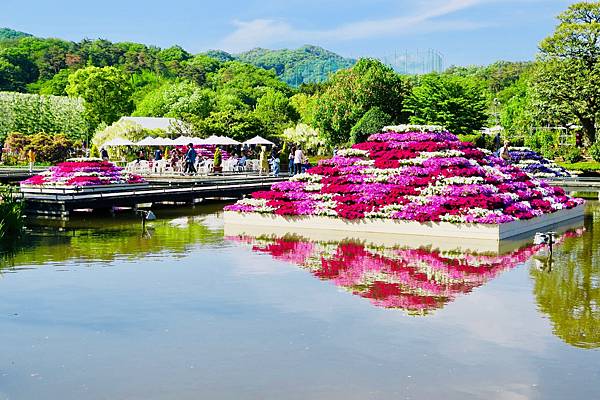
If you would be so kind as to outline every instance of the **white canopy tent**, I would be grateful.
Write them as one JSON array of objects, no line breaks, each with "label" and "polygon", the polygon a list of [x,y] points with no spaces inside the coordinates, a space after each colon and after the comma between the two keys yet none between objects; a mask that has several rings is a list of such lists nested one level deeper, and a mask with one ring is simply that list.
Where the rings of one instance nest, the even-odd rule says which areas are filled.
[{"label": "white canopy tent", "polygon": [[193,138],[191,137],[185,136],[181,136],[173,140],[172,144],[175,145],[185,146],[191,142]]},{"label": "white canopy tent", "polygon": [[241,144],[241,143],[231,138],[224,136],[219,136],[213,135],[205,139],[203,144],[212,145],[237,145]]},{"label": "white canopy tent", "polygon": [[258,135],[253,138],[245,141],[243,144],[248,145],[274,145],[274,143]]},{"label": "white canopy tent", "polygon": [[143,139],[135,143],[138,146],[153,146],[156,139],[154,137],[148,136]]},{"label": "white canopy tent", "polygon": [[156,138],[155,138],[152,145],[157,146],[170,146],[174,144],[174,142],[173,140],[169,138],[158,137]]},{"label": "white canopy tent", "polygon": [[131,146],[135,145],[135,143],[127,139],[120,138],[116,138],[102,144],[104,147],[108,147],[127,146]]}]

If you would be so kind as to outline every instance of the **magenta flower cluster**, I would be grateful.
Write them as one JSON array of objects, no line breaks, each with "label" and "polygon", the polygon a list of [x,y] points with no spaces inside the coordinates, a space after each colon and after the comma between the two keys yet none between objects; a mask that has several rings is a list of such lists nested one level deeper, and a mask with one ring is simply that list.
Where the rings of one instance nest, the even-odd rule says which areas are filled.
[{"label": "magenta flower cluster", "polygon": [[116,166],[108,161],[94,160],[85,160],[68,161],[61,163],[40,174],[21,182],[21,185],[26,186],[65,187],[82,187],[104,185],[113,185],[136,184],[145,183],[144,179],[137,175],[127,173],[123,168]]}]

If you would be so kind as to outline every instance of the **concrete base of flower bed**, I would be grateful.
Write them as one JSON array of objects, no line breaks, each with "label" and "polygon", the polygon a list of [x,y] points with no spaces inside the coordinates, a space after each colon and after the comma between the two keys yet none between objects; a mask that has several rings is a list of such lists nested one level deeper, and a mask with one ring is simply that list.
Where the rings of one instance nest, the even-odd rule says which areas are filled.
[{"label": "concrete base of flower bed", "polygon": [[416,246],[432,245],[443,250],[461,249],[468,250],[502,252],[514,248],[531,240],[531,235],[522,238],[529,233],[552,230],[561,231],[582,225],[585,205],[580,205],[572,209],[563,210],[526,220],[497,225],[481,224],[462,224],[446,222],[429,223],[384,219],[347,220],[339,218],[318,216],[282,216],[270,214],[244,213],[228,211],[224,212],[225,235],[247,234],[253,236],[264,234],[298,234],[321,240],[341,240],[347,238],[354,238],[387,245]]}]

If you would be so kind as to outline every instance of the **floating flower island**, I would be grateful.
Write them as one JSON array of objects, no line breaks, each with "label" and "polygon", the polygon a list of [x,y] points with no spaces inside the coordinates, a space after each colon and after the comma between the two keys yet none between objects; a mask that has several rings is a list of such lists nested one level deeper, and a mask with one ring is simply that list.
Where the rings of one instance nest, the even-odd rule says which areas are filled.
[{"label": "floating flower island", "polygon": [[21,182],[20,184],[22,192],[29,192],[33,191],[59,189],[62,191],[75,191],[79,192],[103,190],[125,190],[140,186],[146,186],[147,182],[140,176],[128,173],[124,169],[109,162],[93,158],[83,158],[79,159],[71,159],[66,162],[60,163],[41,173]]},{"label": "floating flower island", "polygon": [[274,184],[270,191],[255,192],[252,196],[225,208],[225,224],[232,225],[275,227],[287,228],[292,232],[296,229],[320,229],[431,236],[499,240],[583,216],[583,200],[567,196],[564,191],[530,175],[516,166],[506,163],[485,150],[476,148],[472,143],[463,142],[449,132],[431,130],[426,132],[388,132],[372,135],[368,141],[340,151],[331,159],[323,160],[304,174],[294,175],[289,181]]}]

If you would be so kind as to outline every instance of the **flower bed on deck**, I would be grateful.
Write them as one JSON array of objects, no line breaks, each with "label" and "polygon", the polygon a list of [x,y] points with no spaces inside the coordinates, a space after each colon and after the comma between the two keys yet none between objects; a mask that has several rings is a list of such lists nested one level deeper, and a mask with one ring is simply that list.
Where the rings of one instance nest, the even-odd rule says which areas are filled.
[{"label": "flower bed on deck", "polygon": [[58,187],[82,187],[116,185],[123,185],[142,184],[146,182],[142,177],[128,173],[122,168],[116,166],[110,162],[99,159],[73,159],[52,167],[48,170],[21,182],[21,186]]}]

